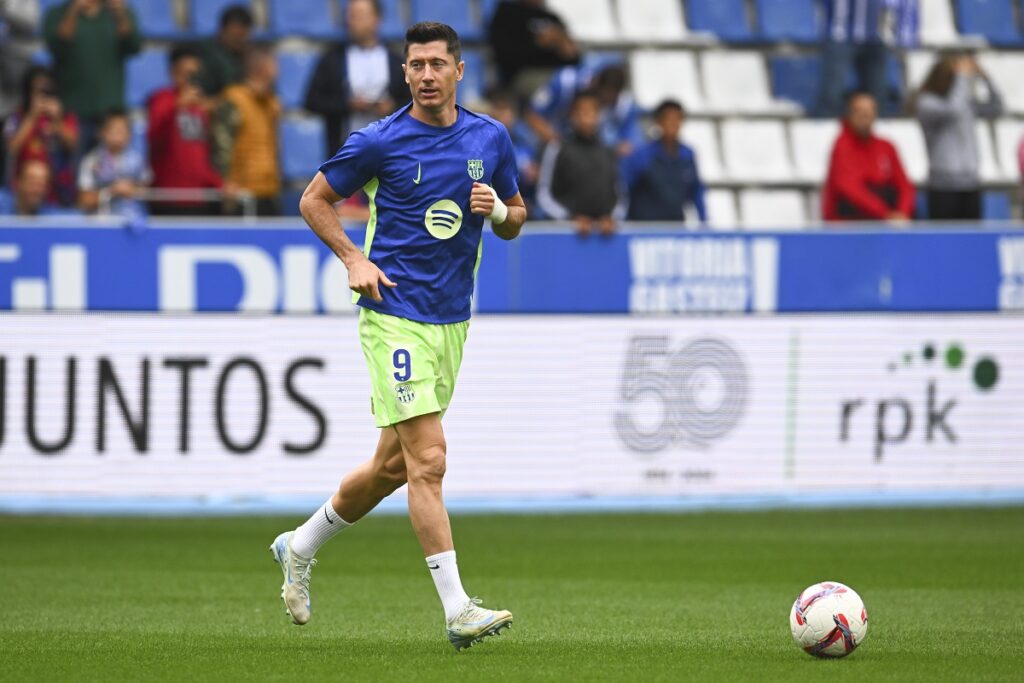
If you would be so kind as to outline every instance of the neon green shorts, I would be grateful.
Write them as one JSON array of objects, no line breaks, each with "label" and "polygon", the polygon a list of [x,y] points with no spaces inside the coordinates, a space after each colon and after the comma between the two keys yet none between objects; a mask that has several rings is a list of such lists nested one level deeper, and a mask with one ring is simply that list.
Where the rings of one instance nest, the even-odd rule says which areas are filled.
[{"label": "neon green shorts", "polygon": [[446,324],[421,323],[361,308],[359,326],[362,347],[368,366],[372,384],[371,409],[377,426],[383,428],[414,417],[435,412],[444,414],[452,397],[470,321]]}]

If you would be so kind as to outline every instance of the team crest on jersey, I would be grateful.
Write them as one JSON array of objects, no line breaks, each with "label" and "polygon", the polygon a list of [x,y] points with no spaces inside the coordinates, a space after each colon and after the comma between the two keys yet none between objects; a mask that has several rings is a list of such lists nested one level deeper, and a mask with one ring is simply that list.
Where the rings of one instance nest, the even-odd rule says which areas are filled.
[{"label": "team crest on jersey", "polygon": [[472,159],[468,161],[468,175],[474,180],[479,181],[484,175],[483,159]]},{"label": "team crest on jersey", "polygon": [[403,383],[396,386],[395,391],[397,400],[401,403],[406,404],[410,403],[414,400],[416,395],[411,385]]}]

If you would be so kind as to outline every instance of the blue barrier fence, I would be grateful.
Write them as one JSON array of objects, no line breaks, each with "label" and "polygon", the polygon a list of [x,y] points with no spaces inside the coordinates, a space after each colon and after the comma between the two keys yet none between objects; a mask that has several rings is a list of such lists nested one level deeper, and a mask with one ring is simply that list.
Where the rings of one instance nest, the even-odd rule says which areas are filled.
[{"label": "blue barrier fence", "polygon": [[[481,313],[553,312],[557,313],[688,312],[993,311],[1024,308],[1024,232],[969,229],[932,232],[668,233],[662,230],[631,230],[609,238],[580,239],[570,233],[540,228],[509,244],[487,233],[475,304]],[[343,267],[309,231],[294,223],[277,222],[254,225],[168,224],[136,232],[114,226],[54,224],[0,226],[0,310],[268,311],[297,313],[338,312],[350,309]],[[351,230],[351,238],[361,244],[363,230]]]}]

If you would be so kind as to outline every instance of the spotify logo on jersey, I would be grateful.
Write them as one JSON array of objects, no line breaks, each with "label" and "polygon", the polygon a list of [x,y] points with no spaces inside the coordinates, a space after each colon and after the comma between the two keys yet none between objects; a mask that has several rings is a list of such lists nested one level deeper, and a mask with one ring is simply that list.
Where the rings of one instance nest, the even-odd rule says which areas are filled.
[{"label": "spotify logo on jersey", "polygon": [[442,240],[448,239],[457,234],[462,224],[462,212],[459,206],[451,200],[445,199],[434,203],[427,209],[424,222],[427,229],[435,238]]}]

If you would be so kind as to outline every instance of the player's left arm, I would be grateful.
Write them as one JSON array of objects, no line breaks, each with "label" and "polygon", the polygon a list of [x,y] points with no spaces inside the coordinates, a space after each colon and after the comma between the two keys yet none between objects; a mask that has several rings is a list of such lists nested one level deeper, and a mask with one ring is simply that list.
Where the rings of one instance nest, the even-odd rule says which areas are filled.
[{"label": "player's left arm", "polygon": [[500,238],[506,240],[515,239],[520,233],[521,229],[527,218],[526,206],[519,191],[512,197],[504,201],[498,198],[497,194],[491,186],[483,183],[475,182],[471,191],[470,208],[472,213],[488,217],[492,221],[493,231]]}]

